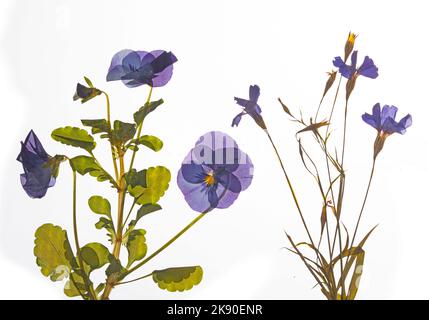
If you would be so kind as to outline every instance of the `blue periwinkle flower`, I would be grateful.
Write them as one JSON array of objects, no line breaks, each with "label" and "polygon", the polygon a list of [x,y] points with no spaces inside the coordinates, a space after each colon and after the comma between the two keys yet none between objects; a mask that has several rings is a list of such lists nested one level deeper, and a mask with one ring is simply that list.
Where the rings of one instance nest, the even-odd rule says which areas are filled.
[{"label": "blue periwinkle flower", "polygon": [[399,122],[395,120],[398,109],[394,106],[385,105],[381,110],[379,102],[373,106],[372,114],[365,113],[362,116],[363,121],[371,126],[377,130],[378,132],[376,140],[374,144],[374,159],[375,159],[384,146],[384,143],[387,137],[395,133],[403,134],[407,131],[405,130],[412,125],[412,118],[410,114],[408,114],[402,118]]},{"label": "blue periwinkle flower", "polygon": [[260,93],[260,89],[258,85],[251,85],[249,88],[249,99],[245,99],[234,97],[237,104],[243,107],[243,111],[234,118],[232,122],[232,126],[238,126],[241,120],[242,116],[247,114],[251,116],[259,126],[263,129],[267,129],[263,119],[261,115],[262,111],[258,104],[258,100]]},{"label": "blue periwinkle flower", "polygon": [[362,76],[374,79],[378,77],[378,69],[375,65],[372,59],[365,55],[364,61],[358,69],[357,66],[357,51],[354,51],[351,56],[351,60],[352,64],[348,65],[344,62],[342,58],[338,56],[333,61],[334,66],[338,67],[341,75],[350,80],[354,76],[362,75]]}]

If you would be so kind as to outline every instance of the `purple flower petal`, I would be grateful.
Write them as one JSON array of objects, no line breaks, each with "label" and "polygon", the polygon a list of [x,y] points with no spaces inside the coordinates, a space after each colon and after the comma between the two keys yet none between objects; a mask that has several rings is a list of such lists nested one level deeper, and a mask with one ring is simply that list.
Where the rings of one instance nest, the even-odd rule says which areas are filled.
[{"label": "purple flower petal", "polygon": [[249,88],[249,99],[254,102],[256,103],[258,100],[260,93],[260,89],[258,85],[251,85]]},{"label": "purple flower petal", "polygon": [[378,77],[378,69],[375,65],[372,59],[371,59],[367,56],[366,55],[362,64],[359,68],[357,72],[358,72],[358,74],[369,78],[374,79]]},{"label": "purple flower petal", "polygon": [[412,118],[410,114],[407,115],[401,119],[399,123],[400,123],[400,125],[404,128],[403,132],[401,132],[402,134],[405,133],[405,129],[406,129],[412,125]]},{"label": "purple flower petal", "polygon": [[341,57],[335,57],[333,64],[336,67],[338,67],[340,74],[344,77],[348,79],[350,79],[350,78],[355,71],[355,69],[351,66],[346,65],[342,59]]}]

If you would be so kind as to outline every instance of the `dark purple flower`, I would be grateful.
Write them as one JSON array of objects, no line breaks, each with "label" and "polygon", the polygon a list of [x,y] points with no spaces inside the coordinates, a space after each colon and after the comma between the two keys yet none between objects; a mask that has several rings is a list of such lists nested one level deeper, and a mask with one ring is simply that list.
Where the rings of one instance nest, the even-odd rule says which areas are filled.
[{"label": "dark purple flower", "polygon": [[29,196],[33,198],[42,198],[46,193],[48,188],[54,186],[55,184],[58,171],[59,162],[63,161],[65,156],[58,156],[52,157],[46,153],[41,143],[32,129],[27,136],[25,142],[21,142],[21,151],[17,158],[17,161],[21,162],[24,170],[24,173],[20,175],[21,184]]},{"label": "dark purple flower", "polygon": [[344,62],[342,58],[338,56],[333,61],[334,66],[338,67],[341,75],[350,80],[353,75],[361,75],[369,78],[374,79],[378,77],[378,69],[375,65],[372,59],[367,56],[365,56],[364,60],[361,66],[357,69],[357,51],[354,51],[351,56],[351,60],[352,64],[348,65]]},{"label": "dark purple flower", "polygon": [[192,209],[199,212],[207,212],[215,208],[228,208],[237,198],[240,192],[248,188],[251,183],[253,176],[253,165],[249,157],[238,148],[237,144],[231,137],[224,133],[212,131],[199,138],[195,146],[186,156],[178,173],[177,180],[178,185],[184,195],[187,202]]},{"label": "dark purple flower", "polygon": [[409,114],[404,117],[398,122],[395,119],[398,108],[394,106],[390,106],[386,105],[380,111],[380,104],[378,103],[373,106],[372,114],[365,113],[362,117],[363,121],[370,125],[381,133],[388,135],[395,133],[405,134],[407,128],[411,126],[412,122],[412,118],[410,114]]},{"label": "dark purple flower", "polygon": [[76,87],[76,91],[73,97],[74,102],[75,101],[80,99],[82,104],[93,98],[101,94],[102,93],[99,89],[92,87],[87,87],[79,83],[78,83]]},{"label": "dark purple flower", "polygon": [[404,117],[398,122],[395,120],[397,111],[398,110],[395,106],[391,106],[385,105],[380,111],[380,104],[378,103],[372,108],[372,114],[365,113],[362,117],[363,121],[371,126],[377,130],[378,132],[376,139],[374,143],[374,160],[383,148],[385,141],[387,137],[394,133],[404,134],[406,131],[406,129],[412,125],[412,118],[410,114],[409,114]]},{"label": "dark purple flower", "polygon": [[140,51],[135,51],[126,49],[117,53],[113,56],[109,70],[106,79],[108,81],[122,80],[127,87],[136,87],[146,84],[153,87],[160,87],[166,85],[172,76],[173,69],[173,65],[177,60],[176,56],[173,53],[160,50],[150,52]]},{"label": "dark purple flower", "polygon": [[263,119],[261,115],[262,110],[261,109],[257,102],[260,94],[260,89],[258,85],[251,85],[249,88],[249,99],[245,99],[233,97],[237,104],[244,108],[242,112],[235,117],[232,122],[232,126],[238,126],[241,120],[241,117],[246,114],[250,115],[255,121],[262,129],[267,129]]}]

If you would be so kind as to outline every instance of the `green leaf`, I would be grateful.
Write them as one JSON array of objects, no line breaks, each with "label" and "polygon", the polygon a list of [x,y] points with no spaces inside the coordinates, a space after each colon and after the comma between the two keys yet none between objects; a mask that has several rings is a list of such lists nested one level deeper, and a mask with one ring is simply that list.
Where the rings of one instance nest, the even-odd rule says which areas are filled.
[{"label": "green leaf", "polygon": [[144,119],[148,114],[152,112],[159,106],[164,103],[163,99],[159,99],[161,100],[154,101],[147,103],[143,106],[135,113],[134,114],[134,118],[135,122],[137,125],[138,126],[142,123]]},{"label": "green leaf", "polygon": [[109,241],[113,244],[116,239],[115,232],[114,228],[113,223],[110,219],[103,217],[101,217],[97,223],[95,225],[96,228],[99,229],[99,230],[104,228],[108,233],[107,236],[109,237]]},{"label": "green leaf", "polygon": [[171,292],[189,290],[195,285],[197,285],[201,282],[203,275],[203,269],[199,266],[193,266],[191,267],[186,267],[170,268],[162,270],[158,270],[154,271],[152,275],[154,282],[158,284],[161,289],[166,289]]},{"label": "green leaf", "polygon": [[131,195],[136,199],[137,203],[142,205],[147,204],[154,204],[158,202],[168,188],[171,177],[170,171],[166,168],[162,166],[148,168],[145,173],[146,179],[146,184],[138,184],[133,187],[131,184],[128,189]]},{"label": "green leaf", "polygon": [[84,76],[84,79],[88,86],[92,88],[94,87],[92,82],[88,77]]},{"label": "green leaf", "polygon": [[88,203],[88,204],[90,208],[94,213],[99,214],[105,215],[109,217],[111,216],[111,206],[108,200],[100,196],[93,196],[89,198]]},{"label": "green leaf", "polygon": [[142,229],[138,229],[130,232],[126,245],[128,252],[128,260],[127,269],[136,261],[140,260],[144,258],[147,252],[146,238],[145,237],[146,231]]},{"label": "green leaf", "polygon": [[44,224],[37,229],[35,233],[35,241],[34,254],[36,257],[36,263],[41,269],[42,274],[47,277],[49,276],[52,281],[60,281],[67,277],[71,271],[70,254],[70,244],[68,240],[66,231],[59,227],[52,224]]},{"label": "green leaf", "polygon": [[81,121],[84,126],[87,126],[93,128],[91,129],[93,134],[104,133],[109,133],[111,130],[109,125],[106,119],[85,119],[81,120]]},{"label": "green leaf", "polygon": [[99,294],[103,291],[105,287],[105,283],[100,283],[95,289],[96,293]]},{"label": "green leaf", "polygon": [[118,188],[118,186],[115,180],[101,167],[93,157],[85,156],[78,156],[70,159],[70,164],[73,170],[77,171],[79,174],[84,175],[88,173],[99,181],[110,181],[113,187]]},{"label": "green leaf", "polygon": [[137,212],[136,219],[130,221],[129,225],[130,227],[134,227],[141,218],[146,215],[151,213],[162,209],[162,207],[160,205],[156,204],[144,204],[146,205],[142,205]]},{"label": "green leaf", "polygon": [[65,295],[69,297],[73,297],[80,296],[81,294],[85,296],[87,292],[84,280],[81,276],[74,272],[70,274],[70,279],[65,283],[64,290]]},{"label": "green leaf", "polygon": [[145,169],[144,169],[140,171],[136,171],[136,169],[132,169],[132,170],[128,172],[125,176],[125,179],[128,185],[132,187],[141,186],[146,188],[146,174],[147,170]]},{"label": "green leaf", "polygon": [[114,145],[123,144],[132,139],[134,136],[136,132],[136,125],[133,123],[127,123],[117,120],[114,123],[112,135],[112,142]]},{"label": "green leaf", "polygon": [[85,149],[86,150],[91,153],[94,148],[95,148],[96,144],[93,138],[86,130],[75,127],[66,126],[68,127],[57,128],[51,133],[51,137],[55,140],[64,144]]},{"label": "green leaf", "polygon": [[351,279],[347,296],[347,300],[354,300],[356,296],[359,286],[362,273],[365,255],[365,251],[363,249],[356,257],[356,259],[354,271]]},{"label": "green leaf", "polygon": [[308,131],[312,131],[315,132],[321,127],[329,125],[329,122],[327,121],[322,121],[318,123],[314,123],[309,125],[303,129],[297,132],[297,134]]},{"label": "green leaf", "polygon": [[109,262],[108,258],[110,254],[108,249],[103,245],[99,243],[94,242],[88,244],[81,248],[81,253],[83,261],[90,267],[90,271],[101,268],[102,267]]},{"label": "green leaf", "polygon": [[110,254],[108,258],[109,262],[109,266],[107,268],[105,272],[107,277],[111,278],[118,279],[121,274],[121,273],[125,271],[125,268],[122,267],[120,260],[116,259],[113,255]]},{"label": "green leaf", "polygon": [[163,145],[163,142],[158,138],[154,136],[150,135],[144,135],[140,137],[138,141],[135,141],[137,145],[143,145],[151,149],[156,152],[157,152],[162,149]]}]

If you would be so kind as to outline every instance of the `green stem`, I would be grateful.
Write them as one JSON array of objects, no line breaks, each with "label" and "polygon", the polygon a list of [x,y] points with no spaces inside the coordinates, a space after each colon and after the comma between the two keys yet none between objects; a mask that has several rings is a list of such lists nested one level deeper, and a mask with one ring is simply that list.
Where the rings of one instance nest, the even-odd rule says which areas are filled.
[{"label": "green stem", "polygon": [[279,153],[276,146],[273,141],[267,129],[266,131],[267,135],[275,152],[285,177],[290,190],[292,195],[293,199],[298,211],[307,234],[313,247],[316,247],[314,243],[310,233],[304,217],[292,184],[287,173],[284,165],[282,161]]},{"label": "green stem", "polygon": [[136,198],[133,202],[132,206],[131,206],[126,218],[123,223],[123,225],[127,225],[126,224],[137,202]]},{"label": "green stem", "polygon": [[[115,156],[115,151],[114,147],[112,143],[110,143],[111,145],[111,151],[113,163],[115,174],[115,178],[118,183],[118,178],[119,174],[118,172],[118,168]],[[111,125],[110,106],[110,101],[109,97],[107,93],[103,91],[104,96],[105,94],[106,100],[107,116],[107,120],[109,128],[111,129]]]},{"label": "green stem", "polygon": [[[129,168],[129,172],[131,171],[133,167],[136,154],[137,150],[136,147],[133,151],[131,160]],[[139,124],[138,129],[137,136],[136,140],[138,141],[141,135],[142,128],[143,122],[143,121]],[[150,90],[147,99],[146,103],[147,105],[150,101],[153,89],[153,87],[150,87]]]},{"label": "green stem", "polygon": [[200,214],[185,227],[173,237],[157,250],[145,259],[126,272],[121,276],[121,279],[135,271],[142,266],[151,260],[164,250],[167,248],[195,224],[206,215],[207,211]]},{"label": "green stem", "polygon": [[97,296],[96,295],[88,279],[84,269],[84,265],[81,253],[81,251],[79,243],[77,221],[77,200],[76,202],[77,194],[76,172],[74,169],[73,172],[73,225],[74,237],[77,254],[77,257],[79,262],[79,266],[83,274],[83,278],[85,283],[85,286],[90,297],[90,298],[95,300]]},{"label": "green stem", "polygon": [[153,275],[153,273],[152,273],[145,275],[134,279],[132,280],[120,282],[115,285],[120,285],[134,282],[147,278]]},{"label": "green stem", "polygon": [[355,228],[351,243],[351,249],[353,246],[353,244],[357,234],[358,229],[361,219],[367,200],[369,192],[372,182],[375,169],[375,164],[376,162],[374,158],[372,165],[372,167],[368,184],[363,202],[361,208],[357,222]]}]

